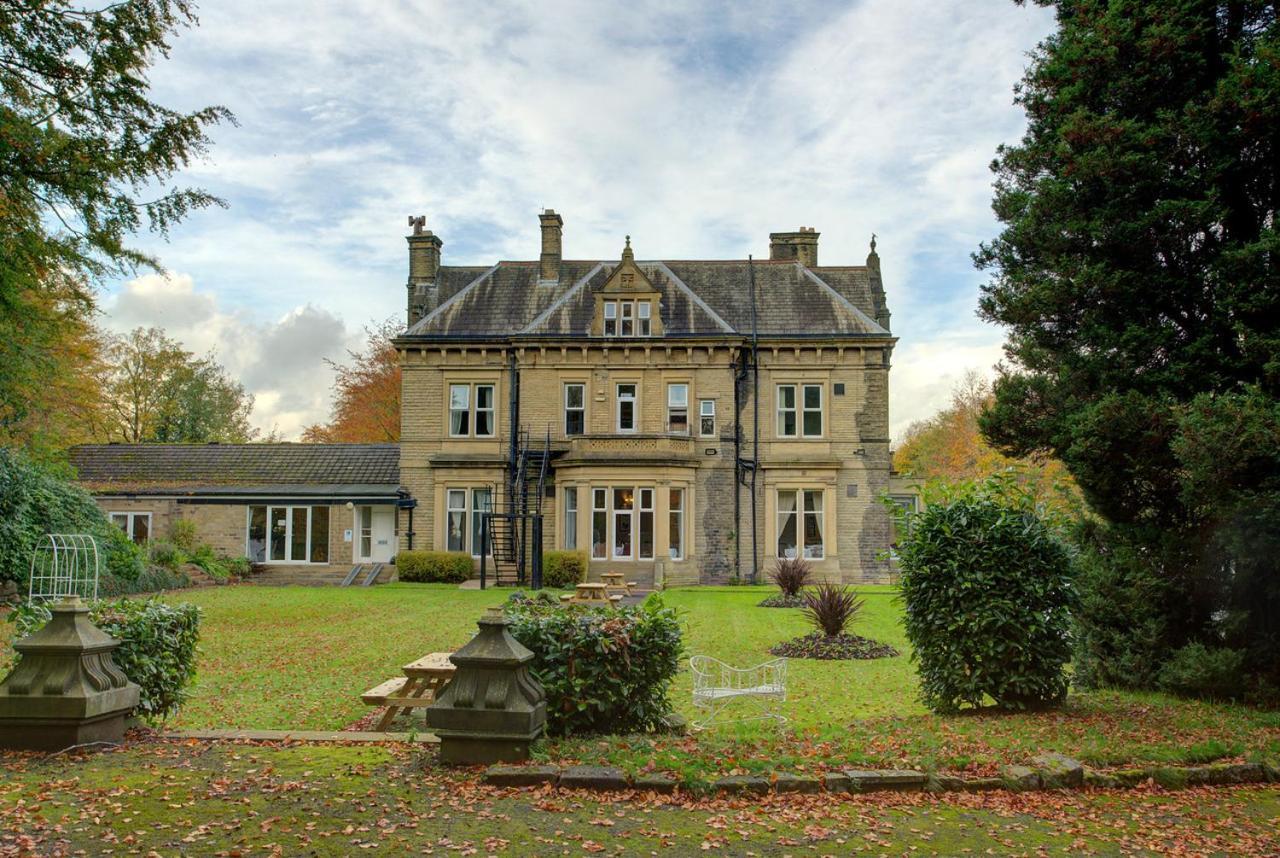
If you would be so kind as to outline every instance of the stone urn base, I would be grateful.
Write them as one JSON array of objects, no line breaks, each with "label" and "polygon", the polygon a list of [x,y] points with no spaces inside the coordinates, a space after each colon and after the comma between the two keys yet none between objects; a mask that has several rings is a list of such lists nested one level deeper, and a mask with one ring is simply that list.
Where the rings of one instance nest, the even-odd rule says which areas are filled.
[{"label": "stone urn base", "polygon": [[94,719],[0,719],[0,747],[15,750],[44,751],[58,751],[74,746],[95,743],[122,743],[125,731],[125,712],[116,712]]},{"label": "stone urn base", "polygon": [[440,761],[449,765],[488,765],[505,762],[523,762],[529,759],[531,746],[539,734],[520,736],[506,736],[489,733],[467,733],[436,730],[436,735],[440,740],[439,753]]}]

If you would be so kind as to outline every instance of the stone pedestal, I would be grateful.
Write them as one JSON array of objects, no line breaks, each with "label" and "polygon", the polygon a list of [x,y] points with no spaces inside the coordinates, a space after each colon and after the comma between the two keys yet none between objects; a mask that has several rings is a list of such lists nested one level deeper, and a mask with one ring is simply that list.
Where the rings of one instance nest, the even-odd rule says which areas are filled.
[{"label": "stone pedestal", "polygon": [[40,630],[14,645],[22,657],[16,669],[0,683],[0,748],[53,751],[91,742],[120,742],[123,738],[126,718],[139,702],[139,687],[129,681],[110,656],[120,643],[93,625],[88,618],[89,608],[74,595],[52,606],[52,620]]},{"label": "stone pedestal", "polygon": [[457,668],[453,678],[426,712],[427,723],[440,740],[440,759],[447,764],[472,765],[525,761],[529,758],[531,744],[544,732],[546,720],[546,700],[543,688],[529,675],[528,666],[535,655],[513,638],[507,630],[508,621],[500,608],[492,608],[478,623],[480,633],[450,658]]}]

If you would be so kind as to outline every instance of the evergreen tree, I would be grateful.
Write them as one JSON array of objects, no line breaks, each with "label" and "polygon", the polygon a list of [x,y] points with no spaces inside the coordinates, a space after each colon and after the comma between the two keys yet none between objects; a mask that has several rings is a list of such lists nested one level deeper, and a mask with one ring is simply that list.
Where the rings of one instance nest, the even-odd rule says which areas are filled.
[{"label": "evergreen tree", "polygon": [[[1275,3],[1201,0],[1037,0],[1057,10],[1058,31],[1039,46],[1015,97],[1029,118],[1022,141],[997,153],[994,210],[1004,229],[974,257],[993,276],[983,289],[979,315],[1008,329],[1007,364],[995,385],[996,400],[981,421],[987,439],[1012,456],[1047,453],[1061,459],[1107,525],[1091,544],[1092,585],[1111,587],[1124,580],[1159,581],[1160,604],[1146,604],[1163,633],[1145,637],[1164,650],[1138,659],[1154,663],[1190,641],[1249,650],[1254,672],[1280,672],[1280,524],[1260,529],[1250,510],[1275,510],[1276,463],[1254,444],[1225,480],[1201,458],[1204,438],[1227,436],[1247,412],[1253,442],[1277,432],[1276,396],[1280,393],[1280,288],[1276,215],[1280,195],[1280,42]],[[1115,619],[1085,612],[1082,659],[1104,677],[1126,644],[1115,641]]]},{"label": "evergreen tree", "polygon": [[189,0],[131,0],[86,8],[66,0],[0,3],[0,336],[4,341],[0,373],[0,435],[6,442],[30,444],[32,419],[58,406],[44,394],[63,391],[67,385],[48,383],[49,373],[65,371],[67,362],[50,357],[66,341],[84,340],[84,325],[94,310],[93,285],[98,278],[156,266],[156,260],[126,244],[130,236],[144,227],[163,235],[191,211],[221,202],[203,190],[162,187],[172,175],[208,149],[207,127],[233,118],[225,108],[212,106],[185,114],[150,101],[147,74],[155,59],[166,56],[173,34],[196,21]]}]

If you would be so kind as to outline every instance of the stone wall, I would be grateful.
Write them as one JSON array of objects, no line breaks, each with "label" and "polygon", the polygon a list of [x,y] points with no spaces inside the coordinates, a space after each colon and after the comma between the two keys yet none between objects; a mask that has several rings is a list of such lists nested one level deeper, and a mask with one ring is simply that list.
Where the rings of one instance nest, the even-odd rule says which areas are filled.
[{"label": "stone wall", "polygon": [[[520,422],[538,448],[549,429],[553,448],[560,453],[553,476],[557,495],[544,501],[546,546],[561,546],[560,490],[570,483],[584,488],[579,500],[580,546],[590,547],[590,498],[585,489],[592,485],[688,485],[692,496],[686,526],[692,551],[683,563],[663,562],[665,579],[672,584],[726,581],[733,573],[738,549],[744,578],[751,572],[751,492],[740,486],[741,514],[734,523],[734,432],[741,422],[744,458],[752,455],[753,407],[750,381],[741,387],[739,413],[734,413],[734,365],[740,344],[718,341],[669,343],[659,340],[621,344],[579,343],[515,348],[520,383]],[[822,488],[825,502],[824,537],[831,550],[814,566],[821,577],[854,583],[888,581],[889,517],[879,499],[889,486],[887,367],[883,348],[798,341],[770,343],[760,348],[760,422],[757,522],[760,580],[764,580],[776,553],[776,491],[781,487]],[[493,484],[500,498],[510,434],[508,350],[499,345],[449,346],[416,346],[403,350],[404,386],[402,413],[401,480],[420,504],[415,512],[416,548],[441,548],[444,530],[440,508],[447,485]],[[448,438],[447,385],[464,382],[495,385],[496,430],[493,438]],[[824,430],[820,438],[786,438],[778,436],[776,410],[778,384],[819,384],[823,390]],[[667,390],[670,383],[689,384],[688,419],[692,437],[668,436]],[[585,437],[569,438],[564,433],[564,385],[586,384]],[[637,384],[637,432],[616,432],[616,384]],[[652,575],[653,563],[593,561],[592,574],[609,569]],[[716,401],[716,427],[712,437],[699,437],[699,401]],[[401,518],[401,547],[406,547],[406,526]],[[665,529],[663,508],[656,513]]]}]

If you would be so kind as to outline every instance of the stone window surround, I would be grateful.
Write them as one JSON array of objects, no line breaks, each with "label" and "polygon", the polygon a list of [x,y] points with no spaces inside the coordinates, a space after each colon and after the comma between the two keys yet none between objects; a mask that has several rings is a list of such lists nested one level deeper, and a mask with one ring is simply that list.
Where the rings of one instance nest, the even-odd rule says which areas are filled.
[{"label": "stone window surround", "polygon": [[[497,495],[497,487],[491,483],[479,483],[472,481],[449,480],[440,485],[441,512],[435,524],[437,550],[446,551],[464,551],[475,560],[480,557],[477,546],[481,525],[478,514],[486,510],[480,510],[475,504],[477,491],[488,491],[488,511],[493,509]],[[450,547],[449,538],[450,514],[460,509],[463,513],[463,548],[457,549]],[[463,492],[463,507],[457,507],[452,505],[451,492]]]},{"label": "stone window surround", "polygon": [[[773,399],[773,432],[774,440],[787,442],[827,440],[829,436],[830,418],[828,411],[830,379],[826,377],[820,378],[775,374],[772,379]],[[804,429],[804,387],[816,387],[820,389],[820,405],[816,410],[821,419],[822,431],[818,434],[805,434]],[[785,435],[781,433],[782,397],[780,389],[786,387],[794,387],[795,393],[796,434],[792,435]],[[811,414],[815,409],[808,409]]]},{"label": "stone window surround", "polygon": [[[501,387],[498,378],[491,376],[473,378],[449,375],[444,380],[443,403],[443,417],[444,437],[449,440],[470,440],[490,441],[496,438],[499,416],[498,403]],[[467,407],[468,421],[467,432],[458,434],[453,433],[453,423],[452,392],[454,387],[468,387],[468,403]],[[475,432],[478,407],[477,387],[492,387],[492,409],[484,409],[489,412],[492,431],[488,434],[480,435]]]},{"label": "stone window surround", "polygon": [[763,491],[764,509],[762,518],[763,532],[762,547],[765,561],[770,562],[776,558],[778,531],[778,491],[822,489],[823,493],[823,520],[824,556],[822,560],[811,559],[811,563],[819,571],[839,565],[839,504],[854,502],[842,499],[838,490],[836,472],[823,470],[811,473],[776,474],[766,479]]}]

